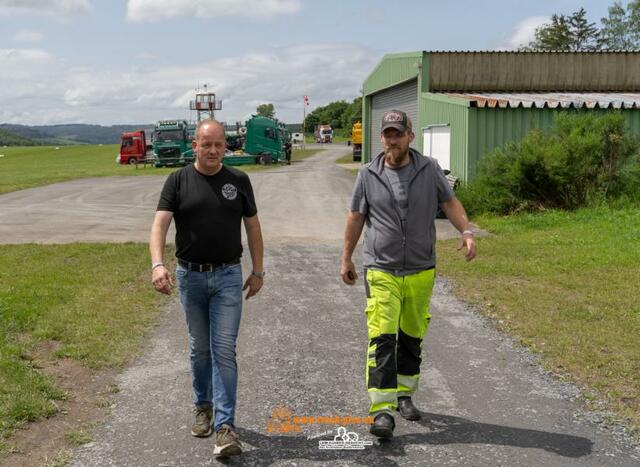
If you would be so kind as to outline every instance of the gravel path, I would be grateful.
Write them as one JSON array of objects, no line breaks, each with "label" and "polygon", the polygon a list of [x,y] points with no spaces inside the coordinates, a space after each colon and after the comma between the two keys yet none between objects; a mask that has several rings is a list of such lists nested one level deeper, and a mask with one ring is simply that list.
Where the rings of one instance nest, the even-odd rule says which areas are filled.
[{"label": "gravel path", "polygon": [[[339,423],[305,423],[299,432],[268,432],[276,414],[302,416],[366,416],[367,399],[363,381],[366,339],[363,286],[345,287],[338,279],[342,229],[353,178],[332,162],[344,154],[344,146],[331,148],[300,163],[250,175],[255,189],[266,240],[266,268],[268,273],[263,291],[245,305],[238,350],[240,374],[237,424],[246,453],[228,463],[240,465],[420,465],[640,466],[640,450],[629,443],[616,429],[607,427],[598,415],[580,410],[580,393],[572,386],[555,381],[539,367],[534,358],[453,296],[446,281],[439,277],[433,299],[431,328],[425,343],[422,386],[414,401],[424,411],[421,422],[408,422],[397,416],[396,438],[381,444],[371,437],[365,424],[346,425],[363,440],[374,442],[361,450],[319,450],[320,440],[333,440]],[[204,466],[218,463],[212,457],[212,439],[195,439],[188,433],[192,417],[186,330],[177,300],[166,309],[146,352],[118,377],[119,388],[110,417],[94,434],[94,442],[77,450],[73,466]],[[77,181],[0,196],[0,238],[4,241],[145,241],[161,181],[161,176]],[[437,223],[441,237],[451,231],[446,222]],[[12,231],[20,224],[22,233]]]}]

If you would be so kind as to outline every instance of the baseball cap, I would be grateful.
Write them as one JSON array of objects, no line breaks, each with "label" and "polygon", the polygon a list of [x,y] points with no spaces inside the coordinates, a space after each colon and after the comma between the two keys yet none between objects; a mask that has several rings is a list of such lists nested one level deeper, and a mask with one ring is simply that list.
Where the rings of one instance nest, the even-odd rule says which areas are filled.
[{"label": "baseball cap", "polygon": [[411,130],[412,126],[410,121],[408,117],[405,112],[397,110],[391,110],[383,113],[381,123],[381,133],[385,131],[388,128],[394,128],[401,132],[407,131],[407,129]]}]

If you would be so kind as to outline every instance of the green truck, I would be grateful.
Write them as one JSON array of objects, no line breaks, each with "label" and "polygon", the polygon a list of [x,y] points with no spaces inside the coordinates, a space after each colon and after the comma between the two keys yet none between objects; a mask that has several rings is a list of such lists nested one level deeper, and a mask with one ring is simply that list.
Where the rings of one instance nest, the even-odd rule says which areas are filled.
[{"label": "green truck", "polygon": [[231,165],[264,164],[266,165],[274,163],[285,162],[290,165],[291,157],[291,134],[283,123],[271,118],[260,116],[254,116],[245,122],[246,131],[243,136],[244,140],[243,150],[229,151],[224,158],[224,164]]},{"label": "green truck", "polygon": [[184,166],[194,161],[194,154],[191,145],[193,137],[192,133],[193,129],[190,128],[188,122],[183,120],[162,120],[157,122],[154,128],[153,139],[153,145],[154,163],[155,167],[174,166]]}]

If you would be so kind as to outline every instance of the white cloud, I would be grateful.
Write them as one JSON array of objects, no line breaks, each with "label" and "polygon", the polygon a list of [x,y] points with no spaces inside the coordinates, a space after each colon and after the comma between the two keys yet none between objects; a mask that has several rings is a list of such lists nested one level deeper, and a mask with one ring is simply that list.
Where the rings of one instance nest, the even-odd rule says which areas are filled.
[{"label": "white cloud", "polygon": [[14,36],[14,40],[20,42],[40,42],[44,38],[43,34],[37,31],[29,30],[21,30],[16,32]]},{"label": "white cloud", "polygon": [[[229,122],[244,120],[254,113],[258,104],[269,102],[274,104],[277,117],[287,122],[300,122],[302,118],[302,99],[304,95],[310,96],[311,104],[306,111],[341,98],[350,101],[357,96],[364,79],[380,59],[380,54],[362,46],[345,44],[309,44],[279,49],[268,53],[255,53],[187,65],[155,69],[135,68],[124,71],[64,66],[52,57],[32,50],[31,63],[27,59],[30,54],[23,50],[21,60],[14,59],[12,66],[22,78],[0,76],[0,100],[3,104],[0,114],[0,122],[35,124],[80,122],[105,124],[128,123],[147,123],[166,118],[191,118],[187,105],[194,95],[194,87],[206,83],[223,103],[223,109],[215,116]],[[0,50],[0,69],[4,69],[3,55]],[[49,62],[46,67],[40,66],[47,58]]]},{"label": "white cloud", "polygon": [[537,28],[550,21],[550,16],[533,16],[524,19],[518,23],[509,37],[498,45],[497,50],[514,50],[526,45],[535,39],[535,32]]},{"label": "white cloud", "polygon": [[15,101],[18,107],[32,96],[44,94],[55,85],[48,82],[48,76],[58,68],[55,58],[47,52],[39,49],[0,49],[0,68],[3,72],[0,76],[0,101],[5,109],[19,110],[11,102]]},{"label": "white cloud", "polygon": [[90,7],[88,0],[0,0],[0,14],[30,13],[41,14],[45,14],[65,17],[80,13],[89,13]]},{"label": "white cloud", "polygon": [[188,17],[209,18],[227,16],[239,16],[263,19],[268,19],[280,14],[289,14],[299,12],[302,6],[300,0],[128,0],[126,20],[137,22],[158,20],[177,17]]},{"label": "white cloud", "polygon": [[0,101],[3,105],[0,111],[0,122],[25,123],[45,121],[49,118],[62,118],[60,112],[65,110],[60,108],[53,108],[52,104],[62,92],[63,86],[58,79],[61,75],[63,68],[53,55],[40,49],[0,49],[0,69],[4,71],[0,75]]},{"label": "white cloud", "polygon": [[51,61],[53,58],[51,54],[41,49],[0,49],[0,69],[3,69],[3,78],[5,76],[4,72],[9,72],[13,69],[18,69],[25,67],[44,64]]}]

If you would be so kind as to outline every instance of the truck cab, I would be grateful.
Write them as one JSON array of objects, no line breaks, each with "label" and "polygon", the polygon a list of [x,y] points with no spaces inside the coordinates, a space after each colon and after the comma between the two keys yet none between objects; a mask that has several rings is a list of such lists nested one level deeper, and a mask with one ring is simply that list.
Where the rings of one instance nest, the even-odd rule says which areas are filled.
[{"label": "truck cab", "polygon": [[121,144],[119,153],[115,161],[120,164],[132,164],[132,165],[143,162],[147,156],[147,152],[151,145],[147,143],[145,132],[141,130],[136,131],[121,133]]},{"label": "truck cab", "polygon": [[191,145],[192,140],[189,135],[189,126],[187,122],[183,120],[163,120],[156,123],[154,130],[153,149],[156,167],[169,166],[182,166],[187,164],[193,162],[195,158]]},{"label": "truck cab", "polygon": [[361,122],[356,122],[352,128],[351,137],[351,141],[353,149],[353,161],[360,161],[362,152],[362,127]]},{"label": "truck cab", "polygon": [[277,162],[287,160],[287,151],[291,149],[286,147],[290,141],[288,139],[288,131],[274,119],[261,116],[255,116],[246,121],[245,149],[245,153],[257,156],[261,156],[256,160],[260,163],[269,164],[273,162]]},{"label": "truck cab", "polygon": [[331,125],[325,124],[327,125],[318,125],[315,130],[315,135],[316,143],[333,143],[333,133]]}]

